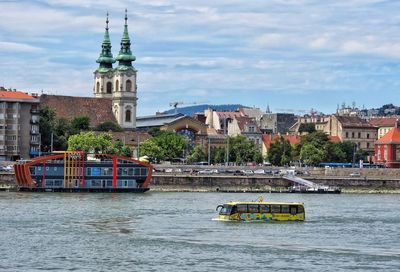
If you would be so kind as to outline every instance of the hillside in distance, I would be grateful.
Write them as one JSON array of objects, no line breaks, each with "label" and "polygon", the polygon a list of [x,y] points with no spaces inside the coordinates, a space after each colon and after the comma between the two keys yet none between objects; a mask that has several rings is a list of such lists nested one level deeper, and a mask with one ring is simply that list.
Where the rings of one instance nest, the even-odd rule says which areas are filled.
[{"label": "hillside in distance", "polygon": [[[204,113],[205,109],[211,108],[218,111],[234,111],[238,109],[239,108],[249,108],[246,106],[244,106],[240,104],[230,104],[216,105],[204,104],[202,105],[198,105],[183,107],[177,107],[176,110],[177,113],[181,113],[185,115],[192,116],[196,113]],[[171,109],[169,110],[164,112],[164,113],[169,114],[175,113],[175,109]]]}]

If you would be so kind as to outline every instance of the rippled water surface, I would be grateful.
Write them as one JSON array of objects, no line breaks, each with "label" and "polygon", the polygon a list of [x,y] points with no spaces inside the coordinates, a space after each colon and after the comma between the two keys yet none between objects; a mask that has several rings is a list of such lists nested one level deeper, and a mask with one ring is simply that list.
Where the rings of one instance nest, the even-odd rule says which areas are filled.
[{"label": "rippled water surface", "polygon": [[400,195],[330,195],[264,194],[267,200],[300,201],[306,204],[306,222],[266,223],[245,223],[212,221],[217,205],[229,200],[254,200],[260,195],[252,194],[195,193],[96,194],[25,193],[12,193],[0,192],[0,271],[212,271],[275,271],[279,270],[298,271],[400,271]]}]

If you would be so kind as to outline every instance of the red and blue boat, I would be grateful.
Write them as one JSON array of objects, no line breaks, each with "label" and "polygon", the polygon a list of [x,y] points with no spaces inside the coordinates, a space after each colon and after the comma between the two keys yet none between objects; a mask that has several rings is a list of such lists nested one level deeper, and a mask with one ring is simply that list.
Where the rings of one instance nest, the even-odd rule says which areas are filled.
[{"label": "red and blue boat", "polygon": [[15,175],[17,184],[20,191],[57,192],[145,192],[149,190],[148,186],[151,180],[153,168],[151,164],[127,157],[113,155],[99,154],[87,154],[82,151],[66,151],[50,155],[39,157],[26,161],[18,161],[14,166]]}]

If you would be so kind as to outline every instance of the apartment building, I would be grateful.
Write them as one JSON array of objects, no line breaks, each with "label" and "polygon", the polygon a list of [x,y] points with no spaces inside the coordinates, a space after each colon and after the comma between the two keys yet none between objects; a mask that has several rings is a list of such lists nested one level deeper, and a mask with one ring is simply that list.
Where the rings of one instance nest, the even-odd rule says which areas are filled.
[{"label": "apartment building", "polygon": [[7,160],[26,159],[31,155],[39,152],[40,145],[39,122],[39,101],[37,98],[26,93],[14,90],[8,90],[0,87],[0,160],[3,161]]}]

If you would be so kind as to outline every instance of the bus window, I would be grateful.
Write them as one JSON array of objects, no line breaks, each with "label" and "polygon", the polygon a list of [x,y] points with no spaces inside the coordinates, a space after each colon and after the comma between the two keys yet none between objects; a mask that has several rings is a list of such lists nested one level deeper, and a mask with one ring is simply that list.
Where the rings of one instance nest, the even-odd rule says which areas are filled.
[{"label": "bus window", "polygon": [[243,204],[239,204],[238,206],[237,204],[237,209],[239,213],[247,213],[247,205]]},{"label": "bus window", "polygon": [[289,213],[289,206],[287,205],[281,205],[281,212],[284,213]]},{"label": "bus window", "polygon": [[296,215],[297,213],[297,206],[290,206],[290,214],[292,215]]},{"label": "bus window", "polygon": [[221,215],[229,215],[231,211],[231,206],[229,205],[223,205],[219,213]]},{"label": "bus window", "polygon": [[304,207],[302,205],[298,205],[297,207],[298,209],[298,213],[304,213]]},{"label": "bus window", "polygon": [[260,213],[270,213],[270,207],[269,205],[265,205],[261,204],[263,205],[259,205]]},{"label": "bus window", "polygon": [[257,213],[259,212],[258,205],[256,204],[251,204],[253,205],[248,205],[248,209],[249,213]]},{"label": "bus window", "polygon": [[231,213],[229,214],[234,214],[238,212],[237,210],[237,206],[235,205],[231,207]]},{"label": "bus window", "polygon": [[280,213],[280,205],[271,205],[271,213]]}]

